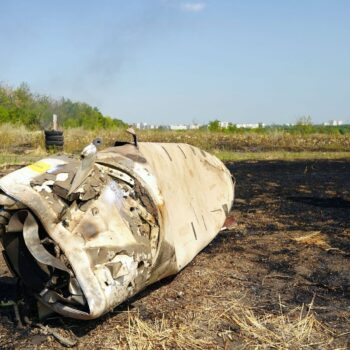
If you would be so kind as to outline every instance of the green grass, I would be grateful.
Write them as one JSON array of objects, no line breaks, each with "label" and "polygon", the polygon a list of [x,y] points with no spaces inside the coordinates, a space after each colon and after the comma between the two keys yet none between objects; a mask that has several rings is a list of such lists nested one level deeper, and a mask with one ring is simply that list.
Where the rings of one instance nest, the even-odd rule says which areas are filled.
[{"label": "green grass", "polygon": [[18,165],[26,165],[35,162],[40,159],[44,157],[43,155],[28,155],[16,154],[4,153],[0,153],[0,167],[2,168],[6,168],[7,166]]},{"label": "green grass", "polygon": [[259,152],[244,152],[222,151],[214,150],[212,153],[216,156],[223,161],[231,161],[254,160],[296,160],[331,159],[350,159],[350,152],[313,152],[309,151],[299,152],[285,152],[281,151]]},{"label": "green grass", "polygon": [[[223,161],[227,161],[264,160],[285,160],[287,161],[300,160],[335,159],[350,159],[350,152],[284,152],[280,151],[262,152],[235,152],[214,150],[212,153],[213,154]],[[25,154],[25,155],[6,153],[0,153],[0,167],[2,168],[13,165],[26,165],[50,155],[44,152],[41,154]]]}]

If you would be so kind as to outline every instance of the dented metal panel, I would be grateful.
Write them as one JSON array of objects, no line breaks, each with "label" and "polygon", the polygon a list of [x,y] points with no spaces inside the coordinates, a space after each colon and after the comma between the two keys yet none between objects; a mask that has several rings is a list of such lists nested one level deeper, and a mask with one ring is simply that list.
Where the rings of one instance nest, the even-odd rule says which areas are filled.
[{"label": "dented metal panel", "polygon": [[[0,225],[6,258],[12,271],[20,277],[36,297],[43,303],[60,314],[81,319],[92,319],[104,314],[150,284],[181,270],[214,238],[221,228],[233,201],[234,185],[229,171],[217,158],[195,147],[186,144],[142,143],[108,148],[99,152],[91,147],[81,160],[67,157],[57,157],[47,158],[7,175],[0,180],[0,206]],[[35,276],[32,280],[28,278],[29,268]]]}]

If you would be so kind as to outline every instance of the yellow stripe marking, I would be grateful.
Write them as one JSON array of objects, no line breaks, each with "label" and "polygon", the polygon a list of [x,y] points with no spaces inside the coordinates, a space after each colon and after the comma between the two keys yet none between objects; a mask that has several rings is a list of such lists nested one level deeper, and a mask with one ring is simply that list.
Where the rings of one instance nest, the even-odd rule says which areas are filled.
[{"label": "yellow stripe marking", "polygon": [[38,161],[38,162],[32,164],[28,166],[28,168],[35,172],[39,173],[43,173],[47,171],[52,168],[52,165],[48,163],[42,161]]}]

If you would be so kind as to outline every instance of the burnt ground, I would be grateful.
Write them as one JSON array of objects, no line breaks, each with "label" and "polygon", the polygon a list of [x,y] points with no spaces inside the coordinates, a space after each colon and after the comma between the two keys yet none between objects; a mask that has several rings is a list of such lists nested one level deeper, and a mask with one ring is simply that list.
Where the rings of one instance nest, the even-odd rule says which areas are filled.
[{"label": "burnt ground", "polygon": [[[231,215],[236,220],[230,230],[219,233],[215,240],[196,257],[192,263],[176,276],[157,283],[108,314],[95,321],[77,321],[59,317],[52,317],[43,323],[55,328],[64,335],[74,335],[78,338],[77,349],[100,349],[141,348],[132,344],[133,336],[148,340],[143,344],[147,349],[159,348],[162,340],[150,331],[130,334],[134,316],[147,325],[154,326],[163,322],[163,330],[169,327],[169,333],[164,332],[163,336],[193,337],[205,339],[207,349],[220,348],[230,349],[251,348],[245,344],[241,330],[227,315],[233,301],[253,310],[257,316],[278,314],[282,312],[287,315],[297,308],[312,305],[312,312],[332,335],[333,341],[328,347],[315,345],[309,348],[350,349],[350,230],[350,160],[322,160],[318,161],[251,161],[230,163],[226,164],[237,179],[236,200]],[[34,327],[16,328],[11,307],[2,307],[0,327],[0,349],[64,348],[53,337],[43,335]],[[11,296],[15,289],[8,289],[7,268],[1,262],[0,297]],[[171,343],[167,348],[177,348],[177,343]]]}]

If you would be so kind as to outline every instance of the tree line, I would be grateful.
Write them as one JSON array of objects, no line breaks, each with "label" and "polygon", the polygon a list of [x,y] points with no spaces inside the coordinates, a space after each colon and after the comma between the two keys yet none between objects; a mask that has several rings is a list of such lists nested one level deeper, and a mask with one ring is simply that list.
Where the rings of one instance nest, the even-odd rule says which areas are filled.
[{"label": "tree line", "polygon": [[80,127],[91,130],[102,129],[115,129],[127,127],[122,120],[105,116],[96,108],[82,102],[74,102],[67,98],[55,99],[45,95],[35,94],[32,92],[27,84],[23,83],[15,89],[0,83],[0,124],[8,123],[9,124],[20,124],[32,129],[38,129],[49,128],[52,123],[52,115],[55,114],[59,116],[59,124],[64,128],[69,128]]}]

